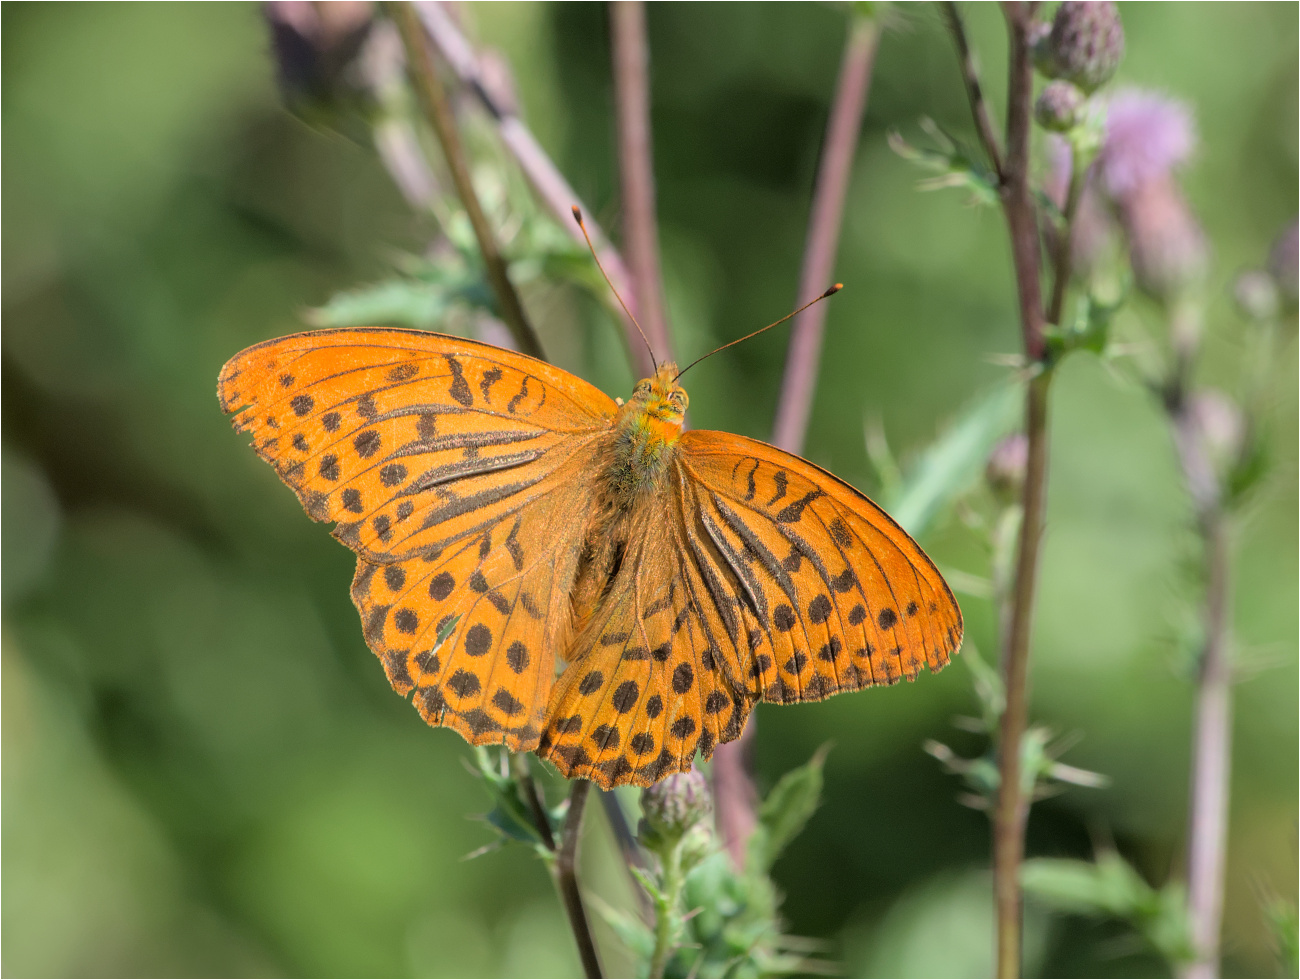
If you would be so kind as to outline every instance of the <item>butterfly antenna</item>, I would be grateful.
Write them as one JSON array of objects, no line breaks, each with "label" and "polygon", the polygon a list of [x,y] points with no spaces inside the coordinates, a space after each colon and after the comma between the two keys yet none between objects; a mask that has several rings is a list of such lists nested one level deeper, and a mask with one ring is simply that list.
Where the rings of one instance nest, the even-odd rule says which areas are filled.
[{"label": "butterfly antenna", "polygon": [[646,346],[656,371],[658,370],[657,362],[651,346],[643,330],[617,290],[602,265],[586,228],[580,208],[574,204],[572,211],[574,217],[581,230],[593,258],[599,270],[626,314],[636,327]]},{"label": "butterfly antenna", "polygon": [[760,329],[719,347],[697,359],[679,371],[674,380],[675,381],[697,364],[719,352],[760,334],[792,318],[817,303],[835,294],[843,288],[843,283],[836,283],[820,295],[797,309],[776,321]]}]

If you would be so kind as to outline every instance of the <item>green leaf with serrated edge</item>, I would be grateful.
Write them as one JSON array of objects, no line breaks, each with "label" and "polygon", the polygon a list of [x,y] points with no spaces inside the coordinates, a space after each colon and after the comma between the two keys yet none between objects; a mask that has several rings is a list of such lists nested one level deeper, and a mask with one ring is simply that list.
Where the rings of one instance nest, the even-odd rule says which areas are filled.
[{"label": "green leaf with serrated edge", "polygon": [[614,908],[595,895],[586,895],[585,900],[606,923],[628,950],[642,963],[648,963],[654,948],[654,935],[650,928],[637,918],[624,911]]},{"label": "green leaf with serrated edge", "polygon": [[1153,888],[1118,854],[1106,851],[1093,862],[1068,859],[1031,859],[1022,866],[1021,881],[1025,891],[1055,908],[1075,913],[1110,916],[1126,921],[1172,964],[1184,963],[1192,957],[1185,896],[1181,883],[1172,883],[1159,890]]},{"label": "green leaf with serrated edge", "polygon": [[1061,910],[1087,914],[1106,914],[1124,918],[1154,913],[1158,903],[1155,891],[1125,862],[1115,854],[1101,855],[1096,862],[1073,859],[1030,859],[1022,865],[1021,882],[1025,891]]},{"label": "green leaf with serrated edge", "polygon": [[919,181],[918,188],[922,190],[935,190],[964,187],[971,191],[976,202],[995,206],[1000,202],[997,177],[983,162],[979,155],[968,152],[955,140],[930,119],[921,119],[921,126],[938,145],[938,149],[921,148],[909,143],[895,130],[886,135],[889,146],[898,155],[937,176]]},{"label": "green leaf with serrated edge", "polygon": [[819,804],[823,781],[823,764],[830,745],[823,745],[814,755],[809,762],[785,774],[760,805],[757,825],[750,839],[748,850],[747,870],[752,872],[768,870],[785,847],[803,828]]},{"label": "green leaf with serrated edge", "polygon": [[1019,384],[1009,384],[994,389],[970,406],[921,456],[905,479],[896,497],[884,501],[885,508],[902,527],[914,536],[921,535],[942,508],[966,491],[983,473],[989,453],[997,442],[1020,424],[1022,411],[1022,393]]}]

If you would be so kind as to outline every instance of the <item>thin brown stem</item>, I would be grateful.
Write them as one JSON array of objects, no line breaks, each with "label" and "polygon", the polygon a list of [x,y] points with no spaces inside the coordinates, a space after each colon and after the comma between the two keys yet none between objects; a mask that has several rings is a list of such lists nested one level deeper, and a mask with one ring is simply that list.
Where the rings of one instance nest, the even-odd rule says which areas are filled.
[{"label": "thin brown stem", "polygon": [[[649,65],[645,4],[639,0],[626,0],[609,4],[612,39],[616,113],[624,224],[624,243],[638,301],[638,315],[653,351],[667,351],[668,330],[664,309],[657,226],[650,112]],[[642,376],[649,376],[653,365],[636,363]],[[645,360],[641,351],[633,349],[634,362]]]},{"label": "thin brown stem", "polygon": [[[1019,879],[1029,801],[1021,768],[1021,744],[1027,724],[1030,636],[1046,498],[1048,463],[1048,393],[1053,372],[1045,368],[1028,382],[1026,397],[1026,429],[1028,455],[1010,623],[1002,660],[1006,702],[999,733],[999,786],[994,815],[994,880],[997,923],[997,971],[999,977],[1019,977],[1021,953],[1021,896]],[[1027,38],[1035,4],[1003,3],[1009,46],[1008,107],[1000,196],[1010,238],[1025,353],[1031,364],[1041,365],[1046,349],[1040,275],[1040,248],[1036,209],[1028,178],[1033,66]],[[1069,277],[1057,269],[1062,284]]]},{"label": "thin brown stem", "polygon": [[529,767],[527,753],[511,753],[511,763],[516,780],[520,786],[536,827],[546,848],[553,852],[557,849],[549,819]]},{"label": "thin brown stem", "polygon": [[[414,7],[431,42],[463,85],[475,94],[496,123],[502,143],[513,156],[538,197],[564,230],[580,245],[584,239],[572,219],[571,208],[576,205],[582,209],[597,254],[612,284],[634,313],[639,308],[630,272],[622,257],[555,164],[516,112],[515,107],[483,82],[479,58],[468,41],[435,0],[415,0]],[[642,347],[636,328],[629,317],[617,311],[623,326],[629,349],[635,358]],[[671,351],[665,346],[657,352],[660,357],[671,358]]]},{"label": "thin brown stem", "polygon": [[388,4],[388,9],[403,39],[409,73],[420,104],[443,150],[454,186],[470,221],[481,252],[488,280],[495,296],[501,317],[513,334],[521,351],[535,357],[543,357],[542,348],[509,278],[505,262],[472,183],[467,160],[451,106],[433,61],[427,40],[412,5],[406,1]]},{"label": "thin brown stem", "polygon": [[583,967],[587,977],[598,978],[603,975],[582,899],[577,874],[578,848],[584,810],[591,785],[588,780],[573,780],[569,798],[569,805],[559,845],[555,853],[555,875],[578,947]]},{"label": "thin brown stem", "polygon": [[1045,510],[1048,457],[1048,394],[1052,374],[1044,371],[1029,382],[1026,400],[1026,427],[1028,454],[1009,632],[1002,663],[1006,700],[999,733],[999,785],[994,818],[994,872],[997,921],[997,976],[1019,977],[1021,946],[1021,909],[1019,875],[1024,851],[1024,838],[1029,799],[1025,791],[1020,748],[1028,717],[1029,640],[1039,553]]},{"label": "thin brown stem", "polygon": [[646,862],[639,845],[616,794],[611,790],[599,790],[599,796],[613,835],[626,864],[630,867],[647,867]]},{"label": "thin brown stem", "polygon": [[[846,194],[868,95],[880,30],[874,20],[854,15],[846,42],[828,124],[816,183],[797,296],[799,302],[823,292],[830,283],[834,270]],[[802,451],[815,390],[827,306],[817,303],[795,318],[791,334],[774,427],[773,443],[796,455]]]},{"label": "thin brown stem", "polygon": [[1003,172],[1002,155],[988,104],[984,96],[977,68],[957,5],[952,2],[944,2],[940,7],[957,46],[963,81],[979,137],[994,172],[1001,182]]},{"label": "thin brown stem", "polygon": [[1053,289],[1046,319],[1048,323],[1060,327],[1066,298],[1073,270],[1073,236],[1075,221],[1086,180],[1085,168],[1081,167],[1080,155],[1072,149],[1070,177],[1060,233],[1057,240],[1054,258]]},{"label": "thin brown stem", "polygon": [[1028,4],[1006,3],[1005,8],[1010,52],[1009,65],[1006,153],[1001,190],[1001,200],[1011,240],[1022,332],[1026,355],[1033,363],[1041,360],[1045,346],[1043,331],[1044,324],[1040,280],[1040,246],[1035,203],[1029,181],[1030,127],[1032,113],[1033,65],[1027,38],[1031,16]]}]

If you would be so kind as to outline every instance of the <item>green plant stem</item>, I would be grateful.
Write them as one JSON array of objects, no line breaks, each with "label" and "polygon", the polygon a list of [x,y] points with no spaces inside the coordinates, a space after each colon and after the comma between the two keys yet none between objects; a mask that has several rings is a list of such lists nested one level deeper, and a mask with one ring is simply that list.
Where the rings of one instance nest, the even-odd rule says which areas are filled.
[{"label": "green plant stem", "polygon": [[1073,255],[1073,234],[1075,222],[1086,181],[1086,167],[1081,166],[1081,155],[1071,143],[1071,171],[1061,226],[1054,258],[1054,277],[1053,290],[1046,318],[1047,322],[1060,328],[1065,302],[1072,273]]},{"label": "green plant stem", "polygon": [[586,780],[573,780],[569,798],[569,806],[558,847],[555,852],[555,876],[577,945],[584,970],[587,978],[599,978],[603,975],[582,898],[577,877],[577,855],[583,815],[591,784]]},{"label": "green plant stem", "polygon": [[510,753],[510,759],[516,780],[519,784],[545,847],[553,852],[557,849],[549,819],[542,800],[538,792],[529,767],[527,753]]},{"label": "green plant stem", "polygon": [[449,100],[436,70],[428,44],[415,11],[410,2],[393,2],[386,7],[402,38],[406,53],[408,71],[422,109],[443,150],[455,188],[469,219],[481,252],[488,280],[495,296],[501,318],[510,330],[522,352],[535,357],[544,358],[540,342],[527,318],[517,294],[509,278],[505,262],[472,183],[467,160]]},{"label": "green plant stem", "polygon": [[655,907],[656,919],[654,948],[651,959],[649,976],[654,980],[663,977],[666,964],[675,947],[678,922],[676,917],[684,878],[682,871],[682,840],[677,840],[662,859],[664,863],[661,890],[655,895]]}]

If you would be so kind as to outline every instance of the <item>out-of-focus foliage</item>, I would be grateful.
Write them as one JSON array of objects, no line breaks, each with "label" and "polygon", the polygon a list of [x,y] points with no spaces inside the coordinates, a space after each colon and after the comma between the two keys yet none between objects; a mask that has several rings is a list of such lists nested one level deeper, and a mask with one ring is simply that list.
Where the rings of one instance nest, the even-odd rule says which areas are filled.
[{"label": "out-of-focus foliage", "polygon": [[[796,976],[833,972],[834,965],[815,954],[825,953],[825,943],[782,933],[781,896],[770,877],[772,864],[805,826],[819,804],[826,751],[822,748],[809,761],[785,774],[757,808],[757,823],[739,868],[707,819],[712,812],[707,782],[697,773],[674,776],[643,794],[639,840],[652,859],[652,867],[634,871],[653,907],[649,922],[642,922],[634,913],[602,906],[606,919],[638,961],[640,976],[701,977]],[[664,820],[664,810],[677,818]]]},{"label": "out-of-focus foliage", "polygon": [[[385,317],[431,318],[456,290],[448,266],[425,254],[435,223],[413,215],[370,147],[295,120],[279,104],[266,24],[255,5],[6,5],[3,9],[3,379],[4,965],[9,974],[574,975],[578,960],[544,866],[524,847],[462,861],[494,835],[465,816],[485,809],[468,747],[450,731],[431,731],[389,690],[346,597],[352,561],[230,429],[213,396],[219,366],[245,345],[304,328],[305,310],[338,311],[339,294],[392,303]],[[1034,668],[1034,717],[1055,731],[1084,733],[1068,761],[1112,777],[1109,789],[1067,792],[1036,806],[1028,834],[1033,857],[1090,860],[1099,827],[1143,881],[1165,881],[1184,838],[1190,687],[1171,670],[1188,646],[1190,510],[1158,406],[1088,352],[1066,358],[1054,387],[1052,475]],[[915,194],[916,169],[887,146],[891,130],[918,146],[922,116],[967,147],[975,143],[949,40],[929,5],[898,6],[881,46],[845,216],[839,262],[807,455],[870,493],[881,489],[864,445],[863,419],[877,419],[906,480],[934,472],[936,436],[969,428],[967,407],[1007,381],[1006,356],[1020,348],[1005,233],[994,208],[961,207],[960,194]],[[678,357],[688,359],[784,314],[793,303],[813,177],[843,37],[844,13],[833,5],[652,5],[655,159],[667,297]],[[986,818],[955,801],[953,782],[921,752],[925,738],[951,739],[950,716],[979,711],[968,673],[956,668],[908,685],[757,712],[756,762],[764,791],[832,738],[820,808],[771,868],[789,933],[827,939],[849,975],[987,975],[992,961]],[[1297,11],[1293,5],[1120,5],[1128,45],[1115,84],[1164,89],[1194,106],[1201,145],[1182,182],[1214,248],[1202,382],[1231,390],[1253,327],[1233,313],[1236,273],[1262,265],[1272,239],[1297,213]],[[1294,930],[1297,769],[1295,318],[1289,317],[1283,353],[1265,364],[1268,478],[1256,488],[1238,546],[1234,629],[1251,672],[1238,687],[1225,943],[1229,973],[1269,973]],[[525,118],[599,220],[618,229],[607,29],[603,5],[465,4],[466,28],[509,58]],[[574,271],[516,269],[550,357],[617,395],[631,389],[622,340],[605,304]],[[717,356],[691,373],[693,424],[767,437],[785,349],[777,331]],[[1050,916],[1029,909],[1027,962],[1037,973],[1135,974],[1164,968],[1107,918]],[[633,889],[594,806],[584,853],[584,880],[608,906],[635,910]],[[943,568],[983,575],[988,559],[951,508],[928,506],[923,543]],[[966,11],[995,105],[1001,105],[1003,34],[995,8]],[[963,594],[968,633],[978,649],[995,650],[992,604]],[[1106,325],[1112,339],[1141,337],[1147,308],[1131,302]],[[974,446],[939,443],[948,478],[970,477]],[[356,293],[397,270],[410,289],[385,296]],[[610,972],[632,968],[600,933]],[[1288,903],[1264,915],[1261,887]]]}]

